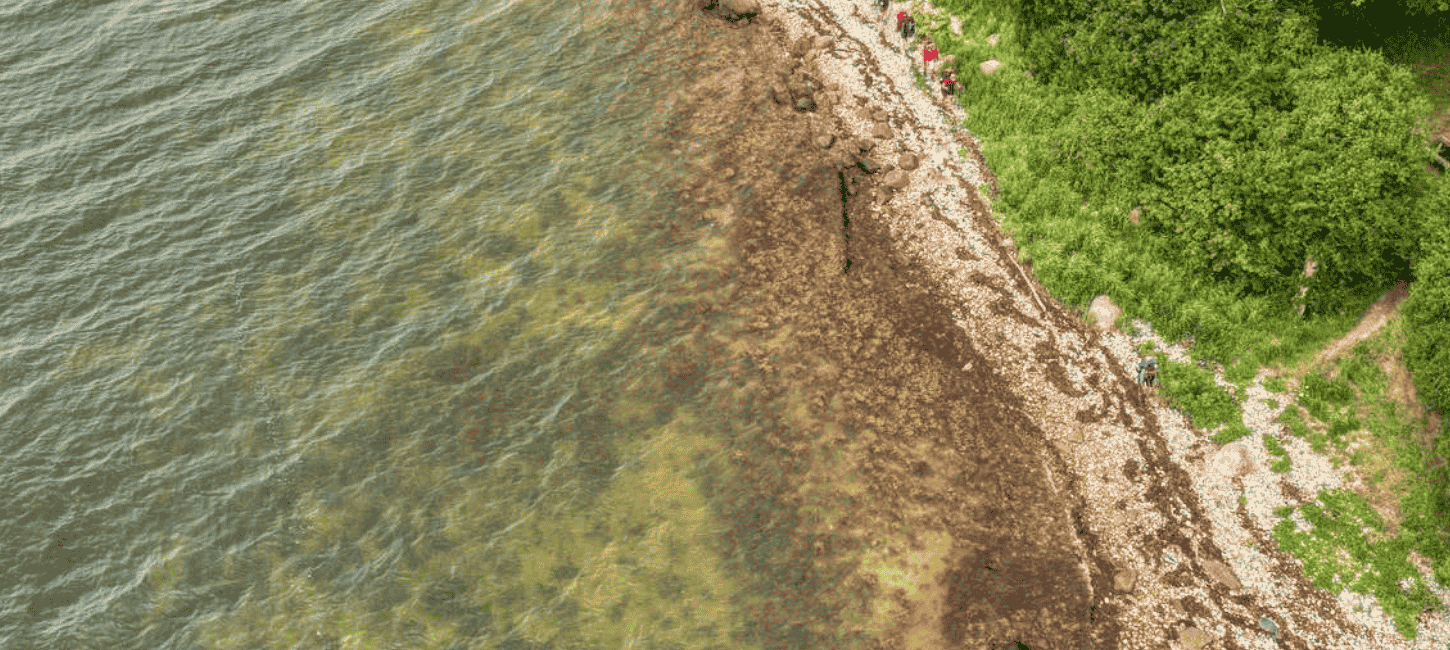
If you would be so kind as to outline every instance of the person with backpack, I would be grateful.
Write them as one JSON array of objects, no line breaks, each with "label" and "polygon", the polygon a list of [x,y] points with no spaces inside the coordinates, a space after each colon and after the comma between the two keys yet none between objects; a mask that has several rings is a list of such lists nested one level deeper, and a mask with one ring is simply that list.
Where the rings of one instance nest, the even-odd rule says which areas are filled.
[{"label": "person with backpack", "polygon": [[914,17],[902,10],[898,15],[898,22],[903,40],[903,45],[904,51],[909,51],[910,45],[916,34],[916,30],[917,26]]},{"label": "person with backpack", "polygon": [[942,89],[942,94],[944,98],[954,97],[959,87],[955,77],[955,73],[954,69],[950,67],[945,67],[942,72],[942,79],[941,83]]},{"label": "person with backpack", "polygon": [[929,36],[924,38],[923,53],[923,70],[929,84],[936,82],[936,72],[940,64],[939,55],[939,51],[933,40]]},{"label": "person with backpack", "polygon": [[1137,366],[1138,372],[1138,382],[1150,386],[1155,384],[1158,367],[1158,360],[1155,356],[1141,358]]}]

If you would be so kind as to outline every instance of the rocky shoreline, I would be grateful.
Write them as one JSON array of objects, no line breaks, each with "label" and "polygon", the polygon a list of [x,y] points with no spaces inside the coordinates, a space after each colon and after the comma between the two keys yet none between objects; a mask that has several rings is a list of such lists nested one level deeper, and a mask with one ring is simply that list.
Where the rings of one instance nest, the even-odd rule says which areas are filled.
[{"label": "rocky shoreline", "polygon": [[[1273,505],[1302,502],[1304,487],[1336,486],[1334,473],[1303,479],[1319,466],[1296,455],[1293,481],[1275,477],[1248,444],[1219,448],[1136,385],[1134,345],[1151,337],[1096,330],[1046,294],[1005,236],[979,188],[997,188],[958,110],[917,89],[908,58],[883,34],[870,1],[763,2],[735,0],[708,10],[731,28],[751,32],[719,56],[732,62],[681,93],[681,111],[692,132],[720,138],[722,145],[703,155],[699,180],[681,194],[707,206],[706,218],[732,234],[744,296],[766,295],[777,305],[814,305],[840,325],[796,326],[794,338],[816,342],[824,356],[859,310],[887,310],[860,325],[868,338],[838,344],[855,359],[882,358],[867,377],[889,385],[931,374],[931,383],[871,398],[845,386],[827,402],[836,419],[870,422],[858,435],[828,435],[813,443],[771,442],[809,465],[814,443],[830,447],[845,472],[868,468],[866,493],[906,532],[902,548],[884,542],[867,508],[820,531],[819,539],[869,551],[835,558],[871,586],[874,623],[847,631],[879,648],[992,647],[1016,641],[1033,648],[1441,648],[1450,635],[1441,613],[1425,615],[1417,641],[1402,640],[1382,614],[1350,612],[1352,604],[1314,587],[1294,557],[1278,552],[1268,530]],[[943,433],[906,438],[934,427],[885,421],[918,417],[901,405],[924,395],[938,395],[913,408],[926,412],[947,401],[972,407],[940,407]],[[748,323],[763,334],[790,324],[776,306],[761,306]],[[774,336],[747,354],[769,373],[772,363]],[[911,472],[889,469],[881,458],[917,458]],[[854,376],[840,369],[820,371],[823,385]],[[875,351],[898,340],[911,348],[882,356]],[[919,354],[927,357],[918,368],[898,359]],[[1255,429],[1274,426],[1268,417],[1253,417]]]}]

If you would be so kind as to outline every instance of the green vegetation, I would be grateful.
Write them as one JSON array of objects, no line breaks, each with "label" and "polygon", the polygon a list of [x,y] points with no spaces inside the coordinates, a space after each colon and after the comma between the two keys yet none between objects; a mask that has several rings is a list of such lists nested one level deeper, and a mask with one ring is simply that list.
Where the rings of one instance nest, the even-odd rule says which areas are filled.
[{"label": "green vegetation", "polygon": [[1252,431],[1240,421],[1229,424],[1222,432],[1212,435],[1211,440],[1220,446],[1228,444],[1238,439],[1251,435]]},{"label": "green vegetation", "polygon": [[1240,410],[1233,402],[1228,392],[1216,385],[1211,372],[1191,364],[1176,363],[1159,357],[1160,369],[1159,378],[1164,396],[1173,404],[1188,414],[1195,427],[1209,429],[1226,422],[1233,422],[1242,426]]},{"label": "green vegetation", "polygon": [[1263,383],[1265,389],[1274,393],[1283,393],[1288,392],[1284,381],[1281,377],[1277,376],[1268,377]]},{"label": "green vegetation", "polygon": [[[1415,616],[1424,609],[1443,605],[1430,591],[1415,568],[1405,559],[1413,538],[1403,534],[1393,539],[1385,539],[1383,521],[1362,497],[1351,491],[1320,491],[1316,503],[1276,509],[1276,514],[1284,519],[1274,528],[1273,535],[1281,548],[1304,561],[1304,571],[1318,587],[1335,594],[1347,588],[1357,593],[1374,595],[1391,616],[1402,635],[1413,640],[1416,636]],[[1309,531],[1296,531],[1296,523],[1289,517],[1296,509],[1314,526]],[[1407,578],[1414,581],[1408,595],[1400,591],[1397,581]],[[1373,542],[1365,538],[1363,527],[1378,533]],[[1351,558],[1347,561],[1337,556],[1342,549]]]}]

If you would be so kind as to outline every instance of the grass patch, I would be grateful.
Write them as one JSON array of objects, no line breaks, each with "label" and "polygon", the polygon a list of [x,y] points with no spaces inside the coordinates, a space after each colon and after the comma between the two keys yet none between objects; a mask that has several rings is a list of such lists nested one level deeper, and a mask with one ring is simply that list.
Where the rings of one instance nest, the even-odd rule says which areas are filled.
[{"label": "grass patch", "polygon": [[1283,379],[1283,378],[1276,375],[1268,378],[1263,383],[1264,387],[1267,391],[1281,394],[1287,392],[1287,388]]},{"label": "grass patch", "polygon": [[1222,431],[1212,436],[1211,439],[1215,444],[1222,446],[1244,437],[1251,435],[1252,431],[1240,421],[1232,423]]},{"label": "grass patch", "polygon": [[1269,398],[1271,399],[1266,400],[1267,405],[1272,409],[1278,409],[1280,405],[1277,399]]},{"label": "grass patch", "polygon": [[1195,427],[1206,429],[1215,427],[1226,422],[1234,422],[1242,426],[1241,412],[1226,391],[1215,383],[1212,373],[1195,365],[1172,362],[1160,357],[1159,381],[1162,386],[1162,394],[1171,404],[1188,415]]},{"label": "grass patch", "polygon": [[[1345,491],[1320,491],[1317,502],[1295,507],[1282,507],[1274,510],[1281,520],[1272,533],[1281,548],[1304,561],[1304,571],[1318,587],[1336,595],[1346,588],[1356,593],[1374,595],[1394,621],[1399,632],[1407,639],[1415,639],[1417,634],[1415,617],[1425,609],[1442,607],[1442,603],[1428,589],[1416,570],[1407,560],[1407,552],[1414,540],[1403,533],[1393,539],[1383,538],[1384,523],[1371,506],[1355,492]],[[1298,531],[1291,515],[1296,509],[1313,525],[1309,531]],[[1414,581],[1408,595],[1400,590],[1398,581],[1407,578]],[[1376,542],[1367,541],[1363,531],[1367,528],[1381,534]],[[1349,557],[1348,561],[1337,556],[1341,549]]]}]

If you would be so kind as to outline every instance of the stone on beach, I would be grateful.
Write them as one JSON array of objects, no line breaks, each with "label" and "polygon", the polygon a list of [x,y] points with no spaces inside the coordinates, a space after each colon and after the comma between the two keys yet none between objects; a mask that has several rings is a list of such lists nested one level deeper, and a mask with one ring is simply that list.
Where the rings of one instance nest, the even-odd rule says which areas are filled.
[{"label": "stone on beach", "polygon": [[1125,593],[1132,593],[1136,582],[1137,572],[1131,568],[1122,568],[1114,575],[1114,588],[1118,591]]},{"label": "stone on beach", "polygon": [[1189,650],[1198,650],[1211,642],[1213,638],[1208,632],[1194,627],[1189,627],[1179,631],[1179,640],[1182,645]]},{"label": "stone on beach", "polygon": [[1242,585],[1229,566],[1221,562],[1210,559],[1203,559],[1201,563],[1206,573],[1216,581],[1232,590],[1240,589]]},{"label": "stone on beach", "polygon": [[909,176],[907,172],[901,169],[896,169],[887,173],[883,178],[883,184],[893,189],[898,190],[903,189],[909,184]]},{"label": "stone on beach", "polygon": [[1112,329],[1121,314],[1121,309],[1116,306],[1107,295],[1099,295],[1092,300],[1088,311],[1095,317],[1097,330],[1105,331]]}]

